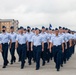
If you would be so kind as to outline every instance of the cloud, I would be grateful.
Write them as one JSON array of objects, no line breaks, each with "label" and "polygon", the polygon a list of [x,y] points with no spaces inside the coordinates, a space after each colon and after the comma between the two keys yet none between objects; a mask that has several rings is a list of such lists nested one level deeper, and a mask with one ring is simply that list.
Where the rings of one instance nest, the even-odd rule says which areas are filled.
[{"label": "cloud", "polygon": [[[5,10],[6,11],[10,11],[20,7],[22,7],[22,9],[27,7],[27,10],[23,11],[26,12],[24,11],[29,12],[33,12],[31,11],[35,12],[39,12],[40,14],[40,12],[49,13],[59,13],[63,12],[61,13],[68,11],[72,10],[70,11],[76,10],[76,0],[69,0],[71,1],[67,0],[12,0],[14,1],[10,0],[6,1],[5,0],[1,0],[0,5],[1,3],[0,8]],[[4,3],[4,1],[5,1],[5,2]]]},{"label": "cloud", "polygon": [[28,25],[32,26],[30,27],[37,27],[35,26],[40,27],[43,25],[47,27],[48,27],[50,23],[54,26],[52,27],[56,27],[61,25],[62,26],[68,27],[73,29],[75,30],[76,23],[75,19],[76,21],[76,0],[12,0],[14,1],[10,0],[6,0],[8,1],[2,0],[0,2],[0,17],[3,18],[11,18],[18,19],[20,24],[18,25],[22,25],[26,27]]}]

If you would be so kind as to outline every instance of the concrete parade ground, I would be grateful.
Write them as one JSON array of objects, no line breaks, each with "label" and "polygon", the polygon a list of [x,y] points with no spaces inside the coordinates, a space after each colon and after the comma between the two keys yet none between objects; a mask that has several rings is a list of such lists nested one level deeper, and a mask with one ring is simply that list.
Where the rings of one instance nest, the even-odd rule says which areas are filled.
[{"label": "concrete parade ground", "polygon": [[[0,75],[76,75],[76,51],[75,54],[71,57],[70,60],[67,62],[67,64],[64,64],[64,66],[61,68],[59,72],[56,71],[55,66],[53,59],[52,61],[50,61],[50,63],[48,63],[46,62],[46,65],[45,66],[42,66],[42,62],[41,62],[41,67],[40,67],[40,70],[35,70],[35,63],[33,61],[31,66],[28,65],[28,61],[26,60],[25,68],[24,69],[20,69],[20,62],[18,62],[18,57],[17,54],[15,54],[16,55],[16,63],[13,64],[13,65],[10,65],[10,63],[8,65],[7,68],[3,69],[2,66],[3,65],[3,59],[2,59],[2,56],[0,52]],[[9,59],[9,62],[10,62],[10,53],[9,52],[8,59]],[[42,60],[41,61],[42,61]]]}]

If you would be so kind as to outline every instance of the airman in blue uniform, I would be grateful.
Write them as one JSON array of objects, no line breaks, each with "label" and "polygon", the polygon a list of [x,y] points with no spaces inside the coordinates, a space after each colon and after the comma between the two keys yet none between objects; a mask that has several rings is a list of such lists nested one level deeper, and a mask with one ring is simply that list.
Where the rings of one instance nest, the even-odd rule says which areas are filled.
[{"label": "airman in blue uniform", "polygon": [[15,52],[15,48],[16,36],[17,36],[15,32],[14,31],[14,27],[12,25],[10,28],[10,35],[9,33],[10,39],[10,47],[11,59],[11,63],[12,65],[14,61],[15,62],[16,61]]},{"label": "airman in blue uniform", "polygon": [[31,51],[31,39],[33,35],[32,31],[31,33],[31,29],[28,25],[27,28],[27,34],[26,32],[28,44],[27,49],[28,61],[29,65],[33,64],[31,62],[33,55],[33,51]]},{"label": "airman in blue uniform", "polygon": [[31,50],[34,50],[35,51],[35,55],[36,65],[36,70],[39,70],[40,66],[40,62],[41,52],[44,51],[44,43],[43,38],[39,33],[39,29],[37,28],[35,28],[36,32],[36,34],[32,37],[31,42],[32,42],[31,45]]},{"label": "airman in blue uniform", "polygon": [[6,67],[8,64],[9,63],[7,57],[8,59],[8,43],[10,39],[10,37],[8,33],[6,31],[6,27],[4,26],[2,26],[2,33],[0,35],[0,39],[2,47],[1,51],[2,49],[2,55],[4,63],[3,64],[3,68],[7,68]]},{"label": "airman in blue uniform", "polygon": [[43,37],[44,45],[44,51],[42,53],[42,61],[43,59],[42,66],[46,65],[45,64],[45,63],[47,56],[46,57],[47,53],[47,50],[49,46],[49,39],[48,35],[45,31],[45,27],[43,25],[42,28],[42,32],[39,34]]},{"label": "airman in blue uniform", "polygon": [[54,59],[54,63],[55,61],[57,71],[61,70],[60,69],[61,62],[62,52],[64,52],[64,43],[63,45],[64,41],[62,37],[58,35],[59,33],[59,31],[56,27],[55,32],[55,36],[51,38],[50,43],[50,53],[51,51],[52,46],[54,51],[53,50]]},{"label": "airman in blue uniform", "polygon": [[19,47],[19,53],[21,60],[21,69],[23,69],[25,64],[26,53],[27,49],[26,51],[27,43],[27,37],[23,32],[24,28],[23,30],[23,27],[20,27],[20,34],[17,36],[16,41],[16,48]]}]

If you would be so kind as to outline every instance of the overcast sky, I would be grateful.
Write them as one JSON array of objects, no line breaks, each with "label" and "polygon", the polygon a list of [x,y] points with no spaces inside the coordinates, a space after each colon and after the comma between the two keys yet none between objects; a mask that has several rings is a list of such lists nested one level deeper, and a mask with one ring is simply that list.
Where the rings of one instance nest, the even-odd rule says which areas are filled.
[{"label": "overcast sky", "polygon": [[50,23],[51,23],[53,27],[63,26],[68,27],[73,29],[71,30],[76,30],[76,0],[0,0],[0,18],[3,19],[7,19],[5,18],[10,19],[15,19],[19,20],[19,25],[21,25],[25,27],[28,25],[32,27],[40,27],[44,25],[46,27],[48,27]]}]

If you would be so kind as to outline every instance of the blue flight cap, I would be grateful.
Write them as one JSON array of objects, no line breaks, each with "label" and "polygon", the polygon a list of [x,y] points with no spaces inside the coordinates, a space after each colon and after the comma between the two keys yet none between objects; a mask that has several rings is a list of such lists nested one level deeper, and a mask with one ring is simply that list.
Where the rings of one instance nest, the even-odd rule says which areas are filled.
[{"label": "blue flight cap", "polygon": [[63,31],[64,30],[67,28],[63,27]]},{"label": "blue flight cap", "polygon": [[23,29],[26,30],[26,28]]},{"label": "blue flight cap", "polygon": [[65,30],[68,30],[68,28],[65,28]]},{"label": "blue flight cap", "polygon": [[27,28],[30,28],[30,26],[27,26]]},{"label": "blue flight cap", "polygon": [[55,28],[55,30],[58,30],[58,28]]},{"label": "blue flight cap", "polygon": [[20,29],[24,29],[21,25],[20,28]]},{"label": "blue flight cap", "polygon": [[35,30],[40,30],[37,28],[35,28]]},{"label": "blue flight cap", "polygon": [[11,26],[10,29],[14,29],[14,26]]},{"label": "blue flight cap", "polygon": [[6,28],[6,26],[2,26],[2,28]]},{"label": "blue flight cap", "polygon": [[48,30],[48,28],[45,29]]},{"label": "blue flight cap", "polygon": [[33,27],[32,30],[35,30]]},{"label": "blue flight cap", "polygon": [[42,26],[42,30],[43,29],[46,27]]},{"label": "blue flight cap", "polygon": [[60,29],[63,27],[59,26],[59,30]]}]

